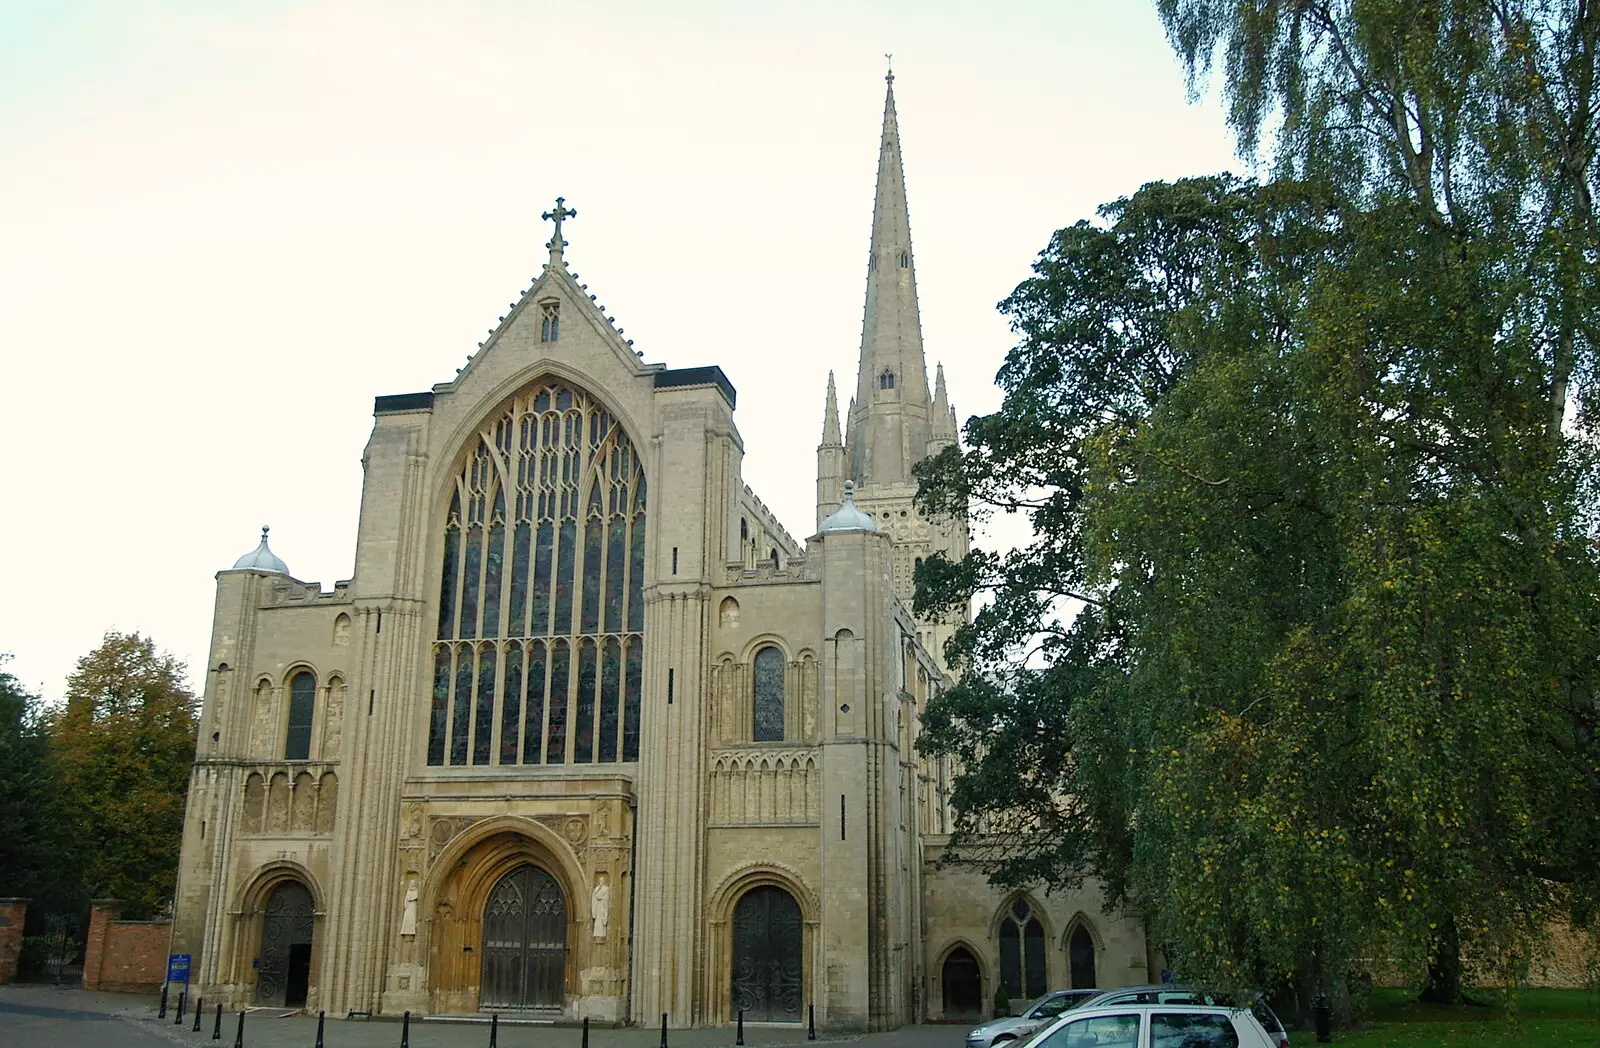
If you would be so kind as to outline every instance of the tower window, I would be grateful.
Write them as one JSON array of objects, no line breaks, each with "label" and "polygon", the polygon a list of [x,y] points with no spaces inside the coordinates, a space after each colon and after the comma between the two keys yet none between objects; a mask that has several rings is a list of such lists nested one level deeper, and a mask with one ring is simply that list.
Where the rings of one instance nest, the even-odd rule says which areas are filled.
[{"label": "tower window", "polygon": [[880,376],[880,389],[885,390],[891,390],[895,388],[895,376],[892,371],[886,370]]},{"label": "tower window", "polygon": [[784,741],[784,661],[782,652],[777,647],[768,645],[759,650],[754,658],[753,690],[754,696],[754,741]]},{"label": "tower window", "polygon": [[540,341],[546,343],[558,340],[559,334],[559,301],[548,301],[540,304],[541,318]]},{"label": "tower window", "polygon": [[900,268],[909,268],[909,253],[905,251],[902,251],[899,256]]},{"label": "tower window", "polygon": [[293,677],[290,684],[290,702],[284,754],[286,760],[308,760],[314,715],[316,677],[309,672],[300,672]]}]

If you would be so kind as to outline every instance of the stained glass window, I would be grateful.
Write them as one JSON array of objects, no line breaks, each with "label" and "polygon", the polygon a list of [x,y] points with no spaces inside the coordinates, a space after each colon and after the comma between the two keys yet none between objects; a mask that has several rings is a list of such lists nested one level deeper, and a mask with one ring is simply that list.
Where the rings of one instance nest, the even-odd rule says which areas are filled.
[{"label": "stained glass window", "polygon": [[[546,379],[516,395],[481,428],[455,479],[445,520],[427,755],[429,765],[602,762],[638,760],[642,666],[646,484],[637,454],[625,432],[600,404],[583,391]],[[781,739],[782,673],[777,683]]]},{"label": "stained glass window", "polygon": [[784,737],[784,677],[785,665],[782,652],[777,647],[767,646],[757,652],[754,661],[754,741],[782,741]]},{"label": "stained glass window", "polygon": [[311,672],[300,672],[293,677],[290,683],[290,703],[285,745],[285,760],[308,760],[313,725],[316,679]]},{"label": "stained glass window", "polygon": [[1047,987],[1046,952],[1043,926],[1026,899],[1018,897],[1012,904],[999,929],[1001,980],[1008,996],[1014,1000],[1031,999],[1044,995]]}]

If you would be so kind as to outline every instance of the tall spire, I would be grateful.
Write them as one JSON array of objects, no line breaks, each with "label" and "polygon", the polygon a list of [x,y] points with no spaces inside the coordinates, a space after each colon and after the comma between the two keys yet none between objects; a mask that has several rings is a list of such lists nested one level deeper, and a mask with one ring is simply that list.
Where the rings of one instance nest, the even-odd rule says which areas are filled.
[{"label": "tall spire", "polygon": [[887,87],[880,147],[857,389],[851,419],[850,475],[860,483],[899,483],[911,480],[911,467],[924,456],[929,435],[929,394],[920,326],[902,157],[891,71],[886,77]]},{"label": "tall spire", "polygon": [[834,372],[830,369],[828,376],[822,442],[826,446],[834,446],[842,444],[837,402]]}]

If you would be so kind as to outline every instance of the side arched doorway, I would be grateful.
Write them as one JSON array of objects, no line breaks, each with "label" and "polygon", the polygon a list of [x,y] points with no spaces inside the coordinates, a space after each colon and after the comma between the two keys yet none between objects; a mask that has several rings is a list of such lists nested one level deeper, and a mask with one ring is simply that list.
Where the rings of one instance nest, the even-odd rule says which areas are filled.
[{"label": "side arched doorway", "polygon": [[1084,925],[1078,924],[1069,937],[1068,945],[1069,963],[1072,988],[1096,988],[1095,956],[1096,950],[1092,936]]},{"label": "side arched doorway", "polygon": [[562,889],[548,872],[532,864],[521,865],[501,877],[489,894],[483,913],[482,963],[479,1002],[480,1009],[561,1009],[564,1004],[564,982],[566,951],[567,907]]},{"label": "side arched doorway", "polygon": [[732,1001],[735,1014],[742,1010],[747,1021],[800,1022],[803,1016],[803,923],[799,905],[792,895],[776,885],[757,885],[740,897],[734,908],[732,926]]},{"label": "side arched doorway", "polygon": [[315,908],[311,893],[306,886],[295,880],[286,880],[276,885],[268,897],[262,919],[259,973],[256,990],[256,1003],[268,1006],[298,1007],[306,1004],[310,977]]},{"label": "side arched doorway", "polygon": [[947,955],[941,970],[942,1004],[942,1016],[948,1020],[960,1019],[973,1020],[982,1018],[983,1000],[981,974],[977,959],[964,947],[958,946]]}]

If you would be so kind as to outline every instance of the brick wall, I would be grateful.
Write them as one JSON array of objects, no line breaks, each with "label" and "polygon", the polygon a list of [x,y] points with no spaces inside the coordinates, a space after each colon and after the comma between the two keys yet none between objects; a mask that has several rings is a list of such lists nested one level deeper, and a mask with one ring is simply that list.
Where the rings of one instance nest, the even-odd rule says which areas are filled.
[{"label": "brick wall", "polygon": [[0,985],[11,983],[17,977],[18,961],[28,900],[19,898],[2,898],[0,902]]},{"label": "brick wall", "polygon": [[171,932],[171,921],[120,921],[121,903],[112,899],[93,902],[86,945],[83,981],[85,988],[116,992],[153,992],[159,989],[165,978]]}]

